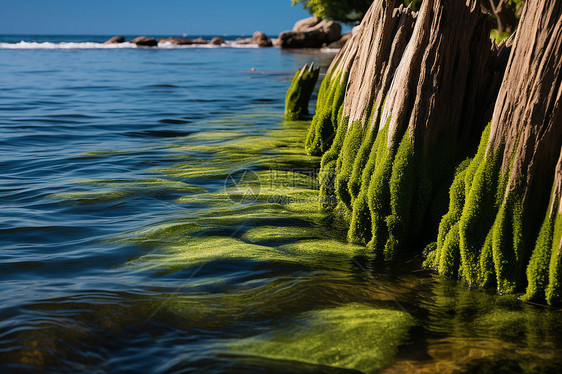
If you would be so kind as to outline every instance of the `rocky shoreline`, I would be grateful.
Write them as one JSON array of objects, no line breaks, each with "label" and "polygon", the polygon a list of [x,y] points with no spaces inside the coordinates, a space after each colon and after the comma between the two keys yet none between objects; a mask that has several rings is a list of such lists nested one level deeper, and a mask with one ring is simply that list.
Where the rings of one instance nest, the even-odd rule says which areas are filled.
[{"label": "rocky shoreline", "polygon": [[[351,36],[351,31],[342,35],[342,29],[341,25],[333,21],[320,19],[316,17],[310,17],[296,22],[292,30],[283,32],[276,38],[270,38],[261,31],[256,31],[251,38],[239,38],[232,42],[233,45],[253,45],[261,48],[277,46],[276,47],[291,49],[294,48],[321,48],[340,49]],[[170,37],[157,39],[153,37],[140,36],[128,41],[124,36],[114,36],[105,42],[105,44],[117,44],[129,42],[141,47],[157,47],[161,44],[184,45],[214,45],[218,46],[226,44],[226,41],[221,37],[216,36],[209,40],[200,37],[196,39],[191,39],[184,37]]]}]

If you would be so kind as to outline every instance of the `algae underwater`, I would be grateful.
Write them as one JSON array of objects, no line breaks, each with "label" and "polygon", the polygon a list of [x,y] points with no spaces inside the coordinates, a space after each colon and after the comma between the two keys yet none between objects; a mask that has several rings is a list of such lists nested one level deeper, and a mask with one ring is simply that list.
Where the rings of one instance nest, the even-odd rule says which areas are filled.
[{"label": "algae underwater", "polygon": [[[220,120],[221,124],[247,126],[268,117],[277,122],[259,136],[242,131],[231,138],[224,136],[223,130],[209,130],[172,145],[175,164],[152,170],[159,177],[136,180],[96,180],[80,182],[82,186],[100,190],[52,197],[76,204],[91,204],[84,196],[99,194],[99,202],[105,201],[105,189],[143,191],[150,185],[151,194],[161,188],[176,195],[174,202],[182,209],[180,215],[135,231],[121,233],[107,242],[141,246],[144,253],[129,260],[121,266],[128,271],[176,280],[161,295],[149,297],[138,295],[136,316],[158,325],[172,323],[175,329],[198,332],[197,351],[187,345],[185,354],[175,357],[167,372],[196,369],[214,372],[232,371],[313,372],[452,372],[468,370],[493,370],[507,366],[515,370],[547,370],[557,367],[562,349],[558,326],[562,321],[562,315],[558,312],[521,303],[516,297],[499,298],[491,292],[475,290],[421,270],[421,259],[388,263],[377,260],[366,246],[346,243],[346,229],[337,218],[319,209],[319,176],[308,172],[319,166],[320,158],[303,154],[302,149],[310,121],[286,121],[281,114],[256,112]],[[247,200],[238,194],[247,186],[222,186],[222,180],[241,167],[249,167],[259,178],[248,181],[250,189],[259,183],[259,193]],[[116,306],[104,313],[113,323],[139,325]],[[198,180],[210,178],[217,181],[214,189],[209,184],[199,185]],[[158,335],[158,326],[148,333]]]}]

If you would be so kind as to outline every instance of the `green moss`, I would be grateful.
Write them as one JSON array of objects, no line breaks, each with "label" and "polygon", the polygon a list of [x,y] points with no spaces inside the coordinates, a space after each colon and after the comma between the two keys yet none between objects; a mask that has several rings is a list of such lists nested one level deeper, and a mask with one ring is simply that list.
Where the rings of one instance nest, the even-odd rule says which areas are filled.
[{"label": "green moss", "polygon": [[497,283],[495,272],[495,268],[493,256],[492,241],[493,235],[493,231],[489,231],[484,242],[479,261],[479,266],[478,283],[483,287],[492,286]]},{"label": "green moss", "polygon": [[337,203],[335,195],[335,190],[334,181],[336,177],[336,174],[335,170],[336,166],[336,160],[332,160],[325,165],[320,171],[319,179],[320,187],[319,195],[320,199],[320,207],[324,210],[329,210],[334,208]]},{"label": "green moss", "polygon": [[372,237],[367,246],[371,248],[377,253],[380,253],[385,247],[388,236],[387,225],[385,221],[386,217],[391,214],[390,197],[390,181],[392,174],[393,164],[396,148],[393,144],[390,149],[386,149],[386,141],[385,143],[385,150],[377,154],[375,164],[375,170],[370,181],[367,193],[367,199],[371,216],[371,231]]},{"label": "green moss", "polygon": [[277,251],[273,248],[266,246],[262,246],[243,242],[239,239],[225,236],[207,236],[203,237],[190,237],[183,240],[180,245],[174,245],[166,248],[159,251],[147,254],[132,262],[130,264],[136,267],[154,270],[159,269],[173,271],[187,269],[212,261],[241,260],[272,261],[281,261],[286,256],[281,252]]},{"label": "green moss", "polygon": [[458,221],[449,230],[443,242],[439,258],[435,260],[440,262],[438,266],[440,274],[447,277],[454,277],[458,275],[458,271],[460,267],[460,253],[459,232]]},{"label": "green moss", "polygon": [[61,200],[72,201],[80,203],[84,203],[93,204],[106,202],[118,200],[123,199],[129,196],[128,192],[120,191],[98,191],[96,192],[75,192],[56,194],[49,195],[48,198],[52,199]]},{"label": "green moss", "polygon": [[335,138],[328,151],[324,153],[322,157],[321,164],[321,168],[325,168],[325,165],[333,161],[337,161],[342,148],[344,143],[345,138],[347,133],[349,121],[349,116],[341,119],[341,124],[338,126]]},{"label": "green moss", "polygon": [[[367,136],[363,136],[360,148],[355,157],[350,178],[348,184],[348,190],[351,197],[351,204],[353,204],[360,191],[363,171],[368,163],[370,153],[376,138],[377,130],[376,128],[369,127],[366,132]],[[370,122],[367,122],[367,126],[369,126]]]},{"label": "green moss", "polygon": [[328,152],[325,153],[322,158],[319,178],[320,186],[321,207],[324,209],[331,209],[337,204],[337,200],[335,192],[335,185],[337,161],[343,145],[346,133],[347,133],[349,117],[345,117],[338,128],[335,139]]},{"label": "green moss", "polygon": [[[310,164],[312,169],[321,159],[302,155],[302,138],[308,123],[284,121],[279,128],[259,136],[247,136],[236,141],[231,138],[222,140],[212,137],[207,140],[197,139],[198,152],[206,152],[205,161],[190,160],[160,171],[165,175],[180,175],[185,172],[205,178],[225,178],[231,170],[239,166],[251,167],[257,178],[249,181],[249,185],[255,182],[259,192],[253,202],[239,203],[239,188],[226,188],[218,191],[208,192],[187,183],[164,178],[103,180],[87,183],[125,191],[138,191],[145,193],[153,189],[185,194],[174,202],[184,205],[181,218],[173,218],[122,234],[116,239],[151,249],[151,253],[134,261],[135,265],[147,269],[176,271],[206,262],[229,260],[274,261],[303,261],[303,254],[312,261],[312,252],[323,253],[323,247],[338,248],[342,254],[341,259],[334,255],[335,249],[330,254],[332,259],[348,265],[350,256],[358,250],[338,241],[316,240],[327,236],[317,227],[325,215],[318,210],[318,183],[314,173],[308,173],[309,169],[291,171],[287,169]],[[187,141],[185,146],[179,146],[174,149],[189,154],[193,151]],[[299,250],[280,246],[291,242],[302,244]],[[221,175],[208,175],[210,167],[220,170]],[[334,263],[322,258],[324,262],[333,267]]]},{"label": "green moss", "polygon": [[443,216],[450,206],[450,187],[458,174],[468,166],[467,159],[459,163],[460,157],[464,157],[459,142],[452,133],[446,133],[434,144],[421,148],[419,153],[415,160],[416,176],[416,184],[411,213],[411,227],[415,230],[413,234],[419,237],[422,242],[435,238]]},{"label": "green moss", "polygon": [[346,93],[348,77],[348,73],[344,74],[338,74],[338,79],[334,88],[333,102],[330,107],[325,107],[331,109],[331,119],[332,123],[336,124],[342,118],[341,113],[343,109],[343,105]]},{"label": "green moss", "polygon": [[[465,160],[459,167],[449,191],[449,210],[443,217],[440,223],[438,232],[437,243],[436,241],[437,248],[436,261],[439,261],[442,255],[443,246],[446,237],[451,229],[460,219],[465,200],[465,177],[467,170],[466,168],[468,163]],[[435,262],[432,266],[438,266],[439,262]],[[456,234],[458,237],[458,226]]]},{"label": "green moss", "polygon": [[389,124],[390,118],[384,128],[374,135],[375,139],[371,147],[368,159],[361,176],[361,186],[357,197],[354,202],[353,207],[348,234],[348,238],[351,242],[367,244],[372,238],[372,231],[371,210],[369,206],[368,197],[369,187],[377,165],[378,155],[384,155],[387,151],[386,147],[387,141]]},{"label": "green moss", "polygon": [[283,328],[278,330],[233,342],[230,349],[240,354],[303,362],[331,367],[358,370],[364,372],[372,372],[380,369],[391,362],[401,344],[407,336],[407,332],[414,322],[408,314],[400,311],[373,308],[367,305],[353,303],[335,308],[318,310],[301,313],[287,323],[283,321]]},{"label": "green moss", "polygon": [[[481,146],[478,153],[467,170],[466,178],[471,179],[470,187],[462,213],[459,226],[462,264],[462,274],[470,284],[477,282],[480,253],[489,230],[491,229],[498,209],[498,205],[496,197],[499,176],[501,172],[501,158],[503,147],[485,159],[486,148]],[[484,131],[481,144],[487,141],[489,131]],[[475,164],[479,164],[473,178],[471,174],[475,167]]]},{"label": "green moss", "polygon": [[319,76],[319,68],[315,68],[312,62],[309,67],[307,64],[301,69],[295,73],[292,83],[286,94],[285,111],[285,116],[287,119],[294,120],[301,119],[306,115],[308,115],[308,105]]},{"label": "green moss", "polygon": [[322,148],[322,134],[328,134],[332,131],[337,130],[337,124],[331,122],[331,108],[333,104],[336,82],[338,78],[328,74],[324,79],[320,87],[316,107],[316,111],[309,128],[305,143],[305,151],[309,154],[322,155],[326,150]]},{"label": "green moss", "polygon": [[92,185],[115,188],[125,192],[135,193],[136,192],[140,192],[154,194],[159,194],[171,192],[207,192],[202,187],[180,181],[171,180],[160,178],[147,178],[143,179],[117,179],[95,180],[86,181],[80,183],[86,185]]},{"label": "green moss", "polygon": [[367,199],[367,193],[363,191],[355,200],[353,206],[353,210],[348,232],[348,240],[353,243],[358,243],[365,244],[371,240],[371,232],[370,230],[372,225],[371,220],[371,215]]},{"label": "green moss", "polygon": [[496,204],[499,208],[492,230],[492,249],[494,262],[496,273],[497,287],[500,292],[513,293],[520,287],[523,276],[524,268],[524,264],[527,260],[523,240],[522,208],[521,203],[523,200],[523,193],[525,182],[521,181],[515,181],[511,187],[510,191],[506,192],[507,186],[510,182],[511,172],[516,154],[518,139],[510,154],[509,167],[507,171],[500,170],[498,178],[499,182],[496,193]]},{"label": "green moss", "polygon": [[521,209],[519,205],[519,197],[512,193],[507,196],[505,203],[499,209],[492,231],[492,249],[498,289],[509,294],[515,291],[519,283],[522,258],[518,250],[521,246],[517,244],[520,240],[514,229],[517,221],[520,220]]},{"label": "green moss", "polygon": [[348,183],[353,171],[353,167],[363,139],[364,130],[360,121],[354,121],[348,130],[337,162],[337,174],[335,182],[335,188],[336,194],[340,202],[344,204],[347,210],[351,210],[351,195],[348,188]]},{"label": "green moss", "polygon": [[521,277],[523,266],[522,232],[520,199],[516,194],[512,194],[504,201],[503,196],[511,173],[501,171],[503,150],[501,146],[492,154],[485,155],[490,131],[490,124],[484,131],[475,157],[470,161],[463,162],[457,169],[455,178],[449,192],[449,209],[440,222],[434,266],[439,265],[440,274],[453,275],[456,267],[451,260],[456,258],[457,251],[460,250],[460,266],[459,273],[470,283],[477,283],[481,285],[493,285],[497,280],[499,288],[506,292],[513,292]]},{"label": "green moss", "polygon": [[310,239],[300,238],[303,239],[294,243],[286,244],[276,247],[291,257],[291,261],[296,261],[307,264],[314,267],[326,265],[333,269],[336,268],[346,267],[353,257],[366,255],[365,248],[361,246],[345,243],[332,239]]},{"label": "green moss", "polygon": [[[435,253],[432,261],[425,261],[429,265],[438,265],[440,273],[451,276],[455,272],[454,257],[460,248],[460,267],[459,272],[470,284],[477,283],[483,286],[491,286],[495,284],[501,293],[513,293],[521,289],[525,284],[525,270],[527,278],[527,292],[524,298],[528,300],[540,300],[546,297],[548,302],[547,283],[556,285],[552,288],[560,289],[557,277],[557,264],[552,246],[555,239],[555,223],[546,217],[536,241],[527,230],[522,205],[526,182],[521,180],[510,181],[517,144],[512,148],[507,169],[503,169],[504,146],[500,145],[494,152],[486,154],[490,125],[484,132],[476,155],[465,170],[457,174],[450,190],[449,209],[440,224]],[[456,235],[457,226],[459,235],[457,244]],[[530,244],[531,239],[535,240],[534,245]],[[534,251],[527,250],[531,245]],[[506,192],[510,182],[510,190]],[[551,270],[547,276],[549,265]]]},{"label": "green moss", "polygon": [[287,226],[258,226],[248,230],[243,234],[241,238],[243,241],[255,244],[280,243],[286,243],[293,240],[301,240],[315,238],[319,238],[323,235],[318,230],[311,227]]},{"label": "green moss", "polygon": [[336,134],[337,129],[342,123],[338,124],[340,112],[345,95],[345,89],[347,82],[347,74],[342,77],[341,73],[334,76],[326,77],[327,83],[322,85],[320,94],[322,98],[317,101],[316,113],[312,121],[305,143],[305,151],[311,155],[320,155],[324,153],[329,149]]},{"label": "green moss", "polygon": [[562,214],[556,214],[553,226],[553,235],[551,257],[549,267],[549,282],[545,292],[546,301],[551,305],[557,305],[562,303],[562,243]]},{"label": "green moss", "polygon": [[[240,231],[241,238],[223,235],[220,231],[196,232],[188,235],[186,230],[182,238],[178,238],[173,230],[165,229],[158,232],[159,244],[165,244],[160,248],[131,261],[128,265],[140,269],[172,272],[190,269],[206,263],[221,261],[252,261],[258,263],[269,263],[273,262],[297,264],[313,268],[329,269],[331,271],[349,271],[351,260],[354,256],[362,256],[366,255],[364,247],[343,243],[333,239],[324,239],[325,235],[313,228],[304,228],[300,230],[296,227],[270,226],[252,227],[244,233],[245,226],[238,227],[234,233]],[[257,218],[245,214],[246,221],[241,221],[249,224]],[[212,226],[223,228],[224,235],[228,232],[222,221],[219,226],[215,226],[215,222],[210,222]],[[145,244],[156,244],[152,241]]]},{"label": "green moss", "polygon": [[[348,187],[351,197],[352,205],[358,196],[363,182],[366,178],[363,177],[364,172],[368,167],[367,173],[372,172],[373,163],[369,164],[370,157],[374,143],[378,135],[382,113],[386,102],[387,93],[378,112],[371,107],[375,105],[374,102],[369,105],[370,111],[365,127],[367,128],[367,136],[363,138],[361,145],[353,166],[353,171],[348,183]],[[390,119],[390,117],[385,125],[386,136],[388,134],[388,126]]]},{"label": "green moss", "polygon": [[469,164],[465,176],[465,196],[469,195],[473,180],[479,167],[482,163],[485,157],[487,145],[490,134],[491,128],[491,124],[488,124],[484,130],[482,134],[481,138],[476,155],[473,159]]},{"label": "green moss", "polygon": [[524,299],[539,301],[545,299],[545,290],[548,284],[549,270],[549,266],[552,255],[553,223],[547,213],[540,230],[539,235],[528,266],[527,269],[527,275],[528,285]]},{"label": "green moss", "polygon": [[336,126],[331,120],[331,113],[322,109],[319,113],[318,111],[313,118],[308,136],[305,145],[305,150],[308,155],[321,155],[328,149],[331,142],[328,141],[335,131]]},{"label": "green moss", "polygon": [[121,236],[125,242],[129,242],[144,245],[150,244],[153,245],[157,243],[160,244],[167,244],[176,243],[184,238],[188,235],[204,230],[206,227],[199,224],[201,223],[176,221],[168,221],[163,224],[121,234]]},{"label": "green moss", "polygon": [[408,233],[412,198],[414,191],[415,175],[414,150],[407,131],[405,132],[398,149],[392,165],[392,172],[390,180],[390,201],[391,215],[386,220],[389,236],[385,248],[385,259],[393,259],[403,247]]}]

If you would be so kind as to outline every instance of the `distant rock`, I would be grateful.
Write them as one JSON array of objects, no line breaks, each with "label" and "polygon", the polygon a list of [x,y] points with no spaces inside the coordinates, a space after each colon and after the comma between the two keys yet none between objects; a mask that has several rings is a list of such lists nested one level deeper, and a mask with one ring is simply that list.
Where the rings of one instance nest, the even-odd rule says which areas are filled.
[{"label": "distant rock", "polygon": [[260,47],[269,47],[273,46],[273,43],[263,32],[257,31],[253,34],[252,40],[251,38],[252,43],[257,45]]},{"label": "distant rock", "polygon": [[115,36],[103,43],[106,44],[117,44],[122,43],[126,41],[125,37],[121,36]]},{"label": "distant rock", "polygon": [[158,40],[158,44],[169,43],[176,45],[188,45],[193,44],[193,40],[186,38],[172,37],[168,37],[170,38],[162,38]]},{"label": "distant rock", "polygon": [[273,44],[272,40],[267,37],[263,32],[257,31],[253,34],[252,38],[240,38],[236,39],[236,44],[241,45],[249,45],[253,44],[258,46],[261,47],[269,47],[273,46]]},{"label": "distant rock", "polygon": [[162,38],[158,40],[158,43],[170,43],[176,45],[193,45],[206,44],[209,42],[201,37],[193,40],[188,38],[170,37],[168,38]]},{"label": "distant rock", "polygon": [[140,36],[130,41],[138,46],[157,46],[158,43],[157,42],[155,38],[143,36]]},{"label": "distant rock", "polygon": [[313,17],[315,16],[303,19],[296,22],[292,30],[292,31],[297,32],[303,32],[308,30],[320,23],[322,21],[320,18],[316,17]]},{"label": "distant rock", "polygon": [[198,38],[193,40],[193,44],[208,44],[208,41],[200,37]]},{"label": "distant rock", "polygon": [[327,45],[327,48],[334,49],[341,49],[347,41],[351,38],[352,34],[352,32],[348,32],[344,34],[343,34],[341,38],[338,40]]},{"label": "distant rock", "polygon": [[220,37],[213,37],[210,42],[210,44],[215,45],[221,45],[225,43],[224,39]]},{"label": "distant rock", "polygon": [[329,20],[323,20],[318,24],[310,30],[318,30],[324,32],[327,36],[328,41],[327,44],[331,43],[340,39],[342,35],[341,33],[342,29],[341,25],[339,23]]},{"label": "distant rock", "polygon": [[321,48],[339,40],[341,37],[341,25],[331,20],[320,20],[314,16],[297,22],[293,28],[293,31],[285,31],[279,35],[279,43],[282,48]]}]

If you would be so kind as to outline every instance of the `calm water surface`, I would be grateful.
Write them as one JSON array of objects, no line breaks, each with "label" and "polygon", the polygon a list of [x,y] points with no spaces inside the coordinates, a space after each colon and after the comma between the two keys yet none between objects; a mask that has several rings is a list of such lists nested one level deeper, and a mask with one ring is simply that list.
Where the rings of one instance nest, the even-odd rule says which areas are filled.
[{"label": "calm water surface", "polygon": [[[294,71],[312,59],[320,63],[324,72],[333,54],[304,52],[291,53],[273,49],[198,48],[165,50],[126,48],[115,49],[0,49],[0,212],[0,372],[145,372],[149,373],[228,372],[556,372],[562,363],[562,319],[559,311],[522,303],[514,296],[499,297],[419,270],[419,259],[386,266],[374,263],[363,248],[344,244],[345,232],[315,209],[317,159],[303,154],[302,146],[308,122],[283,122],[284,96]],[[9,37],[0,41],[16,43],[24,37]]]}]

